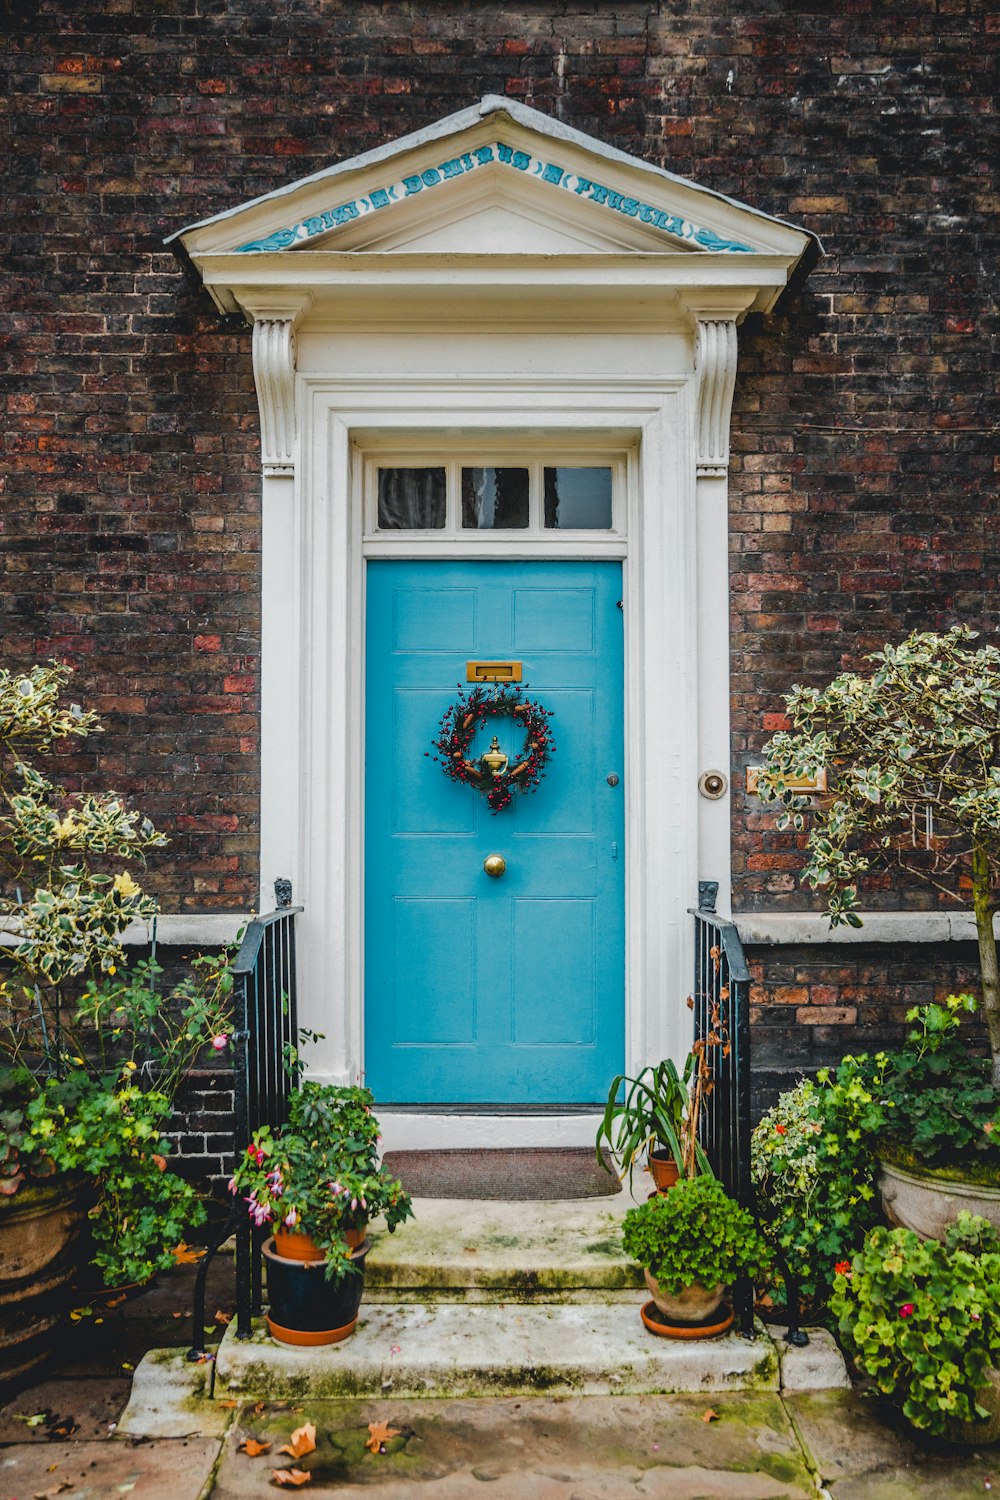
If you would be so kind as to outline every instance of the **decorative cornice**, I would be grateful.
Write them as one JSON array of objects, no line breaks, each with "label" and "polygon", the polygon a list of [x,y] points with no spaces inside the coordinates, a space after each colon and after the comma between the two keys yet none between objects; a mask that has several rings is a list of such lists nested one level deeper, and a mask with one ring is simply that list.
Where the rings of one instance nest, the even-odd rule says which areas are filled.
[{"label": "decorative cornice", "polygon": [[235,247],[239,253],[250,254],[292,249],[345,224],[375,214],[417,194],[430,192],[444,183],[491,166],[530,176],[601,207],[605,211],[632,219],[664,235],[667,240],[712,253],[727,252],[753,255],[754,247],[742,241],[726,237],[679,214],[661,208],[502,142],[496,142],[466,151],[426,169],[370,189],[366,194],[347,199],[326,211],[311,216]]},{"label": "decorative cornice", "polygon": [[243,305],[253,318],[252,351],[254,374],[260,412],[262,464],[264,475],[290,475],[294,473],[295,447],[295,323],[308,306],[310,298],[294,306]]},{"label": "decorative cornice", "polygon": [[737,332],[735,320],[730,318],[698,318],[695,366],[697,382],[697,475],[725,477],[728,469],[729,455],[730,420],[737,366]]}]

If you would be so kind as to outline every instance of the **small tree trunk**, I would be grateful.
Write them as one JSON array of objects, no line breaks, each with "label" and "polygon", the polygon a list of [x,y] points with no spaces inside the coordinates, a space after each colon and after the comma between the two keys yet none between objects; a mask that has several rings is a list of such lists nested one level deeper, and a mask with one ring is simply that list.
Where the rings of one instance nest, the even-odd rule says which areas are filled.
[{"label": "small tree trunk", "polygon": [[993,929],[994,905],[991,899],[989,859],[986,847],[978,843],[973,846],[973,899],[976,922],[982,985],[982,1003],[992,1054],[992,1081],[995,1088],[1000,1089],[1000,968]]}]

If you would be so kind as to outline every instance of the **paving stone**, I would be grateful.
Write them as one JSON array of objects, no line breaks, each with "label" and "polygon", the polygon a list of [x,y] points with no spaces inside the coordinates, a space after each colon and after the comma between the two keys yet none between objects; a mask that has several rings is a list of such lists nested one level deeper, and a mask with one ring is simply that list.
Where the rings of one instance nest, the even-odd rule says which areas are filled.
[{"label": "paving stone", "polygon": [[[58,1435],[77,1441],[106,1438],[117,1422],[129,1396],[130,1383],[127,1375],[113,1378],[52,1378],[22,1390],[0,1407],[0,1445],[26,1443],[45,1445],[52,1441],[52,1434],[56,1428],[71,1426],[74,1430]],[[30,1426],[24,1418],[45,1415],[45,1421]]]},{"label": "paving stone", "polygon": [[[711,1400],[718,1420],[702,1420],[710,1405],[704,1397],[569,1397],[497,1398],[468,1401],[388,1400],[327,1402],[305,1401],[283,1409],[243,1410],[227,1441],[211,1500],[246,1500],[261,1495],[270,1471],[287,1461],[276,1452],[307,1419],[317,1427],[317,1450],[296,1463],[313,1476],[307,1488],[311,1495],[363,1494],[366,1500],[400,1500],[408,1494],[433,1494],[435,1500],[466,1500],[480,1493],[489,1500],[622,1500],[623,1494],[654,1500],[796,1500],[816,1492],[779,1399],[774,1394],[742,1393]],[[365,1449],[369,1421],[400,1429],[378,1456]],[[251,1460],[238,1447],[247,1435],[273,1444],[268,1454]]]},{"label": "paving stone", "polygon": [[232,1409],[209,1397],[211,1364],[189,1362],[184,1351],[161,1349],[148,1351],[134,1373],[131,1395],[118,1423],[117,1433],[135,1438],[186,1437],[222,1437],[232,1419]]},{"label": "paving stone", "polygon": [[910,1495],[925,1500],[966,1500],[967,1496],[988,1494],[987,1483],[1000,1494],[1000,1447],[975,1451],[959,1449],[913,1433],[885,1404],[867,1399],[854,1392],[826,1391],[783,1394],[783,1399],[807,1456],[835,1500],[909,1500]]},{"label": "paving stone", "polygon": [[59,1485],[69,1486],[61,1492],[65,1500],[109,1500],[123,1494],[130,1500],[200,1500],[218,1455],[219,1441],[202,1439],[137,1443],[115,1439],[102,1441],[66,1442],[41,1445],[20,1444],[0,1449],[0,1496],[23,1500],[39,1495],[55,1494]]},{"label": "paving stone", "polygon": [[852,1384],[843,1355],[832,1334],[825,1328],[811,1328],[807,1330],[809,1342],[806,1346],[796,1347],[785,1342],[786,1327],[771,1326],[769,1330],[779,1353],[781,1389],[786,1390],[852,1389]]}]

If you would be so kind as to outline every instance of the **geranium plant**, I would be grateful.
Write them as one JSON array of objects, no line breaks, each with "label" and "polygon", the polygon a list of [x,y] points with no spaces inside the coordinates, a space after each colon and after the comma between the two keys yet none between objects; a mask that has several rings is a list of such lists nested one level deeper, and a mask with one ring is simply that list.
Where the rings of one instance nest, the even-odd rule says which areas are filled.
[{"label": "geranium plant", "polygon": [[975,1422],[991,1415],[977,1398],[989,1383],[991,1369],[1000,1354],[1000,1235],[987,1221],[964,1213],[948,1229],[944,1241],[924,1240],[911,1230],[874,1228],[859,1251],[836,1278],[832,1304],[842,1339],[857,1363],[915,1427],[945,1436],[951,1422]]},{"label": "geranium plant", "polygon": [[731,1200],[715,1177],[702,1175],[682,1179],[666,1193],[657,1195],[626,1213],[621,1237],[625,1252],[651,1273],[665,1291],[675,1295],[695,1284],[709,1289],[721,1284],[727,1287],[741,1275],[754,1276],[767,1266],[771,1257],[750,1213]]},{"label": "geranium plant", "polygon": [[167,1168],[168,1143],[163,1133],[179,1081],[203,1048],[227,1046],[229,974],[225,959],[196,959],[192,973],[164,995],[155,960],[127,969],[121,938],[132,921],[153,916],[156,908],[127,867],[168,841],[117,793],[68,792],[34,763],[52,756],[59,746],[102,731],[96,715],[59,701],[71,672],[56,663],[19,676],[0,669],[0,863],[6,872],[0,890],[0,923],[12,939],[6,951],[11,970],[0,985],[0,1195],[8,1198],[33,1182],[65,1173],[88,1185],[97,1264],[109,1284],[142,1280],[172,1263],[172,1250],[186,1231],[204,1221],[204,1208],[191,1186]]},{"label": "geranium plant", "polygon": [[258,1228],[266,1225],[306,1233],[324,1253],[327,1279],[336,1282],[358,1269],[350,1257],[345,1232],[360,1227],[381,1213],[390,1232],[412,1215],[412,1202],[399,1183],[378,1164],[378,1123],[372,1111],[373,1095],[362,1087],[334,1087],[307,1081],[291,1096],[288,1123],[276,1132],[265,1126],[256,1131],[230,1182],[230,1191],[245,1198],[250,1216]]},{"label": "geranium plant", "polygon": [[[825,892],[831,923],[858,926],[858,884],[870,870],[888,862],[899,863],[955,900],[971,899],[976,922],[984,1014],[992,1055],[992,1082],[1000,1089],[1000,971],[992,921],[1000,903],[1000,649],[975,645],[976,631],[958,625],[942,635],[918,632],[867,657],[871,674],[842,673],[825,689],[795,686],[785,700],[793,729],[776,734],[766,747],[757,790],[762,799],[785,804],[778,826],[804,830],[808,819],[806,880]],[[817,803],[793,790],[797,779],[827,770],[831,795]]]}]

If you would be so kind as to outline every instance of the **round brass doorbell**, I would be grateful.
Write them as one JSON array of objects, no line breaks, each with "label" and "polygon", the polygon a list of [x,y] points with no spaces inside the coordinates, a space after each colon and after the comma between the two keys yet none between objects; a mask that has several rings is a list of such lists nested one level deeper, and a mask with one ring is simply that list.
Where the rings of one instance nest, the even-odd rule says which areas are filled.
[{"label": "round brass doorbell", "polygon": [[728,783],[726,776],[721,772],[713,770],[704,772],[700,777],[698,784],[701,795],[710,800],[719,800],[726,794]]},{"label": "round brass doorbell", "polygon": [[504,874],[506,869],[506,862],[503,856],[496,854],[491,854],[485,858],[483,866],[485,872],[491,877],[498,878]]}]

